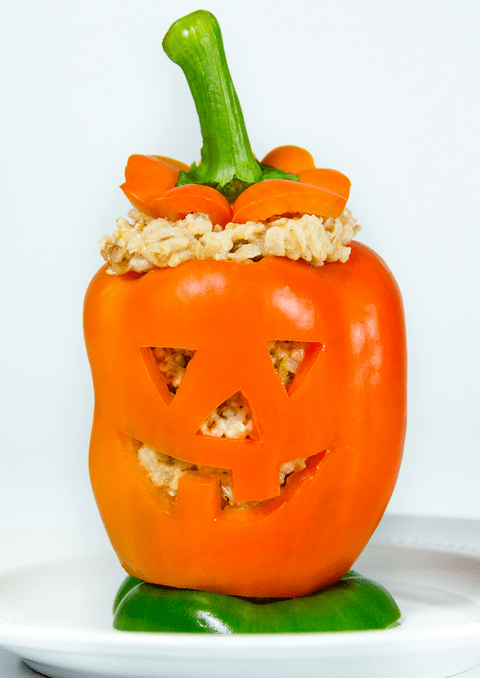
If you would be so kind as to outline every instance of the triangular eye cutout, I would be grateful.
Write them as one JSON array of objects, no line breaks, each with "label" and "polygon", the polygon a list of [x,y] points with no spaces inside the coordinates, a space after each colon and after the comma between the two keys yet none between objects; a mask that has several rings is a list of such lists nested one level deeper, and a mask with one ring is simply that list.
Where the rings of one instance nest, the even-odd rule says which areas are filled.
[{"label": "triangular eye cutout", "polygon": [[218,406],[204,421],[197,432],[197,435],[219,438],[242,439],[259,439],[258,431],[255,426],[251,409],[244,395],[239,390]]},{"label": "triangular eye cutout", "polygon": [[164,401],[167,405],[171,403],[183,379],[190,360],[194,357],[195,351],[190,349],[166,347],[142,347],[140,350],[145,366],[154,385]]},{"label": "triangular eye cutout", "polygon": [[313,366],[323,349],[323,344],[316,342],[305,342],[286,340],[270,340],[268,344],[270,355],[273,365],[289,396],[297,390]]}]

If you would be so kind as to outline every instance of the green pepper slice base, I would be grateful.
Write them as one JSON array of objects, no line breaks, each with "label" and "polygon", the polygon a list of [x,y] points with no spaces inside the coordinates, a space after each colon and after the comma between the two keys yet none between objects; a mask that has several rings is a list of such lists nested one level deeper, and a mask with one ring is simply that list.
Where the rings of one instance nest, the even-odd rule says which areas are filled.
[{"label": "green pepper slice base", "polygon": [[115,598],[113,628],[122,631],[230,634],[243,633],[292,633],[349,631],[383,629],[398,625],[401,612],[389,592],[381,585],[351,570],[335,584],[303,597],[287,599],[265,598],[245,598],[214,593],[155,585],[130,577],[123,582]]},{"label": "green pepper slice base", "polygon": [[132,576],[127,576],[122,583],[117,592],[114,599],[113,608],[113,613],[114,615],[120,603],[127,594],[134,588],[140,584],[144,581]]}]

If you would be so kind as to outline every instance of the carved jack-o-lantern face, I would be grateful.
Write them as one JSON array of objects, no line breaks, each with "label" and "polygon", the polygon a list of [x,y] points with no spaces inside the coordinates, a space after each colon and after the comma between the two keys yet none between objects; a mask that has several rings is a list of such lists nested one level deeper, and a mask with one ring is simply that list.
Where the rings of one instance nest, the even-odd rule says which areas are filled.
[{"label": "carved jack-o-lantern face", "polygon": [[[156,269],[144,275],[108,276],[103,268],[90,284],[85,307],[85,334],[95,387],[95,409],[90,462],[93,489],[110,539],[127,572],[154,583],[253,596],[298,596],[340,578],[358,557],[382,515],[394,486],[402,451],[405,421],[405,349],[402,307],[397,287],[381,260],[368,249],[355,243],[348,264],[329,264],[317,270],[305,264],[276,258],[245,265],[230,262],[192,261],[173,269]],[[248,432],[241,437],[214,437],[205,424],[212,412],[233,401],[248,412]],[[301,346],[301,358],[289,380],[282,380],[269,353],[279,340]],[[157,454],[177,472],[178,488],[167,490],[139,460],[139,448]],[[164,352],[187,356],[179,382],[173,388],[158,363]],[[221,478],[227,478],[234,499],[229,503],[222,498]]]}]

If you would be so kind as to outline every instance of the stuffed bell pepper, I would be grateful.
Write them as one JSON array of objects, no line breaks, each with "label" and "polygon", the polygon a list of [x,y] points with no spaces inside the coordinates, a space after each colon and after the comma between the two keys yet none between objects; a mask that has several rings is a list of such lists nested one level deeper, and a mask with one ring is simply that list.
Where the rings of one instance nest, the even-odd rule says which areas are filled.
[{"label": "stuffed bell pepper", "polygon": [[196,104],[203,140],[200,162],[191,165],[160,155],[132,155],[128,160],[122,189],[133,207],[111,236],[104,236],[99,244],[106,263],[90,283],[85,300],[84,327],[95,392],[95,408],[90,450],[91,481],[98,507],[115,552],[133,582],[222,596],[277,599],[299,598],[335,584],[348,573],[380,521],[393,490],[402,456],[406,417],[406,347],[402,300],[393,276],[377,253],[353,239],[359,228],[347,206],[351,182],[340,172],[315,166],[311,153],[296,146],[279,146],[259,162],[252,151],[238,99],[227,67],[220,30],[214,17],[203,9],[178,20],[162,41],[166,54],[183,69]]}]

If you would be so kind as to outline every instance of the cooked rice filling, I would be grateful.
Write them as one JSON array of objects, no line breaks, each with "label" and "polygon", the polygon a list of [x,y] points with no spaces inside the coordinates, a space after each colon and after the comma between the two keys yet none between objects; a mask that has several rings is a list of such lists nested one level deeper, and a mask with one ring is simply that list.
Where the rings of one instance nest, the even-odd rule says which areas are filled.
[{"label": "cooked rice filling", "polygon": [[312,215],[305,215],[291,218],[284,216],[264,222],[248,222],[244,224],[228,223],[224,228],[213,226],[206,214],[188,214],[185,219],[174,222],[163,218],[153,219],[134,209],[127,212],[131,222],[122,217],[117,219],[117,227],[112,236],[106,234],[98,243],[102,256],[109,263],[108,273],[118,275],[131,271],[142,273],[157,267],[174,267],[188,260],[195,259],[229,260],[244,263],[255,261],[264,257],[280,256],[296,260],[302,259],[316,268],[326,262],[347,262],[351,250],[348,245],[360,228],[346,207],[339,217],[325,219]]},{"label": "cooked rice filling", "polygon": [[[224,503],[240,507],[252,506],[261,502],[248,502],[244,504],[236,504],[233,492],[230,474],[227,469],[214,468],[196,465],[172,457],[143,443],[138,452],[139,463],[145,468],[154,484],[164,489],[170,497],[176,497],[179,479],[188,472],[211,473],[218,474],[221,492]],[[199,431],[201,435],[220,438],[243,439],[249,438],[253,432],[253,422],[250,408],[241,393],[235,393],[212,412],[201,425]],[[286,388],[290,386],[305,355],[306,346],[304,342],[274,340],[269,342],[270,355],[275,369]],[[163,376],[170,391],[175,394],[183,379],[190,360],[195,352],[187,349],[163,348],[153,348],[153,353],[159,370]],[[306,465],[306,459],[298,459],[279,465],[279,485],[284,485],[288,476],[294,472],[304,469]]]},{"label": "cooked rice filling", "polygon": [[[168,456],[146,445],[142,445],[138,452],[139,463],[147,470],[152,481],[156,486],[164,489],[170,497],[175,498],[177,495],[179,479],[188,472],[193,472],[218,475],[222,499],[224,505],[228,504],[240,508],[252,507],[263,502],[259,501],[253,501],[236,504],[233,492],[229,470],[192,464]],[[280,465],[279,470],[279,483],[281,487],[285,484],[287,477],[295,471],[303,470],[306,466],[306,459],[299,459]]]}]

